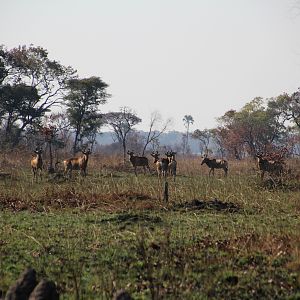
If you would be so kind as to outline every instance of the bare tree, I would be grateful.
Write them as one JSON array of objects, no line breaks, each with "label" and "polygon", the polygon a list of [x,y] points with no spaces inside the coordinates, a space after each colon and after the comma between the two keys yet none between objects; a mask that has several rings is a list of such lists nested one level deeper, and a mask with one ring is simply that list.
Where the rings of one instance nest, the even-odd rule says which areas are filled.
[{"label": "bare tree", "polygon": [[[161,126],[162,120],[161,116],[158,111],[153,111],[155,112],[152,112],[149,126],[149,130],[145,139],[145,144],[142,153],[142,155],[144,155],[147,147],[149,144],[153,144],[157,143],[159,137],[167,130],[171,123],[171,119],[167,119]],[[157,129],[157,125],[158,126],[161,125],[160,129]]]}]

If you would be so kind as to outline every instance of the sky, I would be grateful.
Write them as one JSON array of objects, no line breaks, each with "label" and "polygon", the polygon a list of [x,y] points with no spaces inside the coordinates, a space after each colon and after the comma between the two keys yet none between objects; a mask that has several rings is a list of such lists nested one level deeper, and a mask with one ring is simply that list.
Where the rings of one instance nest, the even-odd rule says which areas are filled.
[{"label": "sky", "polygon": [[76,69],[80,78],[98,76],[109,85],[108,91],[112,96],[105,105],[101,106],[101,112],[117,111],[125,106],[133,110],[143,121],[136,129],[148,130],[151,114],[157,110],[164,120],[173,119],[169,130],[185,131],[183,120],[185,115],[191,115],[194,120],[191,130],[217,127],[217,119],[230,109],[238,110],[254,98],[259,96],[265,98],[275,97],[285,92],[290,94],[296,91],[300,86],[300,1],[293,0],[83,0],[0,0],[1,8],[0,29],[0,43],[9,49],[22,45],[40,46],[48,50],[50,58]]}]

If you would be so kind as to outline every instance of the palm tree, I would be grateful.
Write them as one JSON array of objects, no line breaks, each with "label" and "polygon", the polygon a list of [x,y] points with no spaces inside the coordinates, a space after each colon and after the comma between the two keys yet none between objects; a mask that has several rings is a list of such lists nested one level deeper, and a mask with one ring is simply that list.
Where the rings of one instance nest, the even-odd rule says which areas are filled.
[{"label": "palm tree", "polygon": [[194,123],[194,120],[192,116],[190,115],[185,115],[183,119],[184,125],[185,126],[187,130],[186,133],[186,139],[184,145],[184,146],[183,152],[184,154],[188,147],[189,137],[189,133],[190,125]]}]

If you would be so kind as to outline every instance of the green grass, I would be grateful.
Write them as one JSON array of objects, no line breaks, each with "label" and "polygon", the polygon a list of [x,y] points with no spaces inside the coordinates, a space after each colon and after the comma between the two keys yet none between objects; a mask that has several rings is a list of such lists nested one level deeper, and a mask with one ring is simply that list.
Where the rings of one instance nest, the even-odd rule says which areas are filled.
[{"label": "green grass", "polygon": [[[136,299],[242,299],[300,299],[300,226],[299,210],[300,192],[296,183],[287,182],[283,185],[270,189],[264,187],[254,175],[232,175],[227,178],[220,177],[212,178],[198,174],[191,176],[178,176],[176,183],[169,181],[169,203],[163,203],[163,184],[158,182],[156,176],[141,175],[137,178],[131,174],[119,172],[107,173],[93,171],[86,179],[75,178],[71,181],[59,180],[55,182],[44,178],[40,185],[32,184],[31,176],[22,170],[13,174],[13,179],[0,182],[0,290],[5,292],[27,266],[35,268],[39,277],[47,277],[57,284],[62,299],[111,299],[116,289],[125,288]],[[214,198],[238,208],[233,212],[213,206],[206,206],[202,209],[185,205],[195,199],[208,202]]]}]

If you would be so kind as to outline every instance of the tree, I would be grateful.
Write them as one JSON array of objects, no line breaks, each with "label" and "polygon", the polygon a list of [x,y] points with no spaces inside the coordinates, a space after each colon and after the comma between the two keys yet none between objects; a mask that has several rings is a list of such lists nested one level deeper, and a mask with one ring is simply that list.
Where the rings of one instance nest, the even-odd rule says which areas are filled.
[{"label": "tree", "polygon": [[287,120],[292,121],[299,129],[300,127],[300,88],[298,91],[290,95],[286,93],[282,94],[275,98],[270,99],[270,106],[282,116]]},{"label": "tree", "polygon": [[4,122],[4,143],[6,144],[10,142],[17,145],[19,136],[18,131],[17,121],[19,120],[26,119],[34,113],[32,108],[31,103],[35,102],[38,97],[38,92],[35,88],[22,84],[12,85],[8,84],[1,87],[0,92],[0,117],[1,115]]},{"label": "tree", "polygon": [[44,141],[49,149],[49,159],[48,172],[52,174],[55,170],[53,164],[53,154],[56,153],[56,161],[58,161],[57,150],[65,147],[67,143],[69,136],[69,129],[70,127],[66,117],[63,113],[54,113],[48,116],[45,116],[43,123],[40,129],[40,134],[44,137]]},{"label": "tree", "polygon": [[220,133],[222,133],[224,144],[230,154],[231,152],[236,158],[240,158],[244,150],[253,157],[257,151],[265,151],[266,148],[277,143],[281,143],[284,139],[286,133],[284,123],[285,119],[281,119],[281,113],[272,106],[269,102],[265,103],[262,98],[258,97],[248,103],[238,112],[233,110],[226,112],[225,115],[218,119],[220,124]]},{"label": "tree", "polygon": [[218,151],[218,155],[220,155],[222,159],[225,157],[226,151],[224,140],[224,132],[223,128],[219,127],[211,129],[210,130],[211,134]]},{"label": "tree", "polygon": [[228,110],[222,117],[218,118],[218,119],[220,126],[217,127],[219,134],[221,140],[222,138],[222,143],[229,154],[237,159],[240,159],[242,155],[244,143],[243,139],[243,135],[244,133],[242,128],[238,127],[235,121],[235,117],[237,112],[234,110]]},{"label": "tree", "polygon": [[201,149],[202,147],[202,153],[204,149],[205,154],[208,154],[208,147],[213,134],[211,129],[205,129],[202,131],[198,129],[197,129],[193,132],[192,137],[193,138],[199,140],[200,144]]},{"label": "tree", "polygon": [[189,133],[190,125],[194,123],[194,120],[192,116],[190,115],[185,115],[183,119],[184,125],[186,128],[186,134],[184,139],[183,148],[183,153],[187,152],[188,151],[189,143]]},{"label": "tree", "polygon": [[156,126],[158,126],[161,122],[161,115],[156,111],[151,114],[151,115],[149,127],[149,131],[148,132],[145,140],[145,144],[142,153],[142,155],[144,155],[147,147],[150,144],[155,144],[158,140],[158,139],[167,129],[171,122],[171,119],[166,119],[168,120],[164,123],[162,125],[160,129],[157,129]]},{"label": "tree", "polygon": [[75,130],[75,134],[73,148],[74,155],[78,150],[78,144],[81,148],[84,138],[86,138],[93,144],[97,133],[103,123],[102,116],[99,112],[99,105],[106,103],[108,96],[106,89],[109,86],[98,77],[89,77],[91,78],[79,79],[73,79],[68,82],[68,94],[65,98],[67,107],[67,113],[71,127]]},{"label": "tree", "polygon": [[105,116],[105,120],[108,126],[112,128],[117,139],[122,146],[124,163],[125,163],[126,159],[126,148],[127,139],[129,134],[133,129],[133,127],[142,121],[130,108],[126,107],[121,107],[119,112],[111,112],[106,114]]},{"label": "tree", "polygon": [[[66,67],[54,60],[49,59],[47,50],[41,47],[36,47],[32,46],[20,46],[7,51],[4,46],[0,46],[0,91],[4,88],[12,90],[11,91],[13,97],[22,89],[27,89],[27,96],[22,98],[18,97],[12,101],[13,105],[3,108],[10,110],[4,111],[8,114],[14,109],[14,118],[11,118],[7,130],[10,130],[13,126],[17,127],[16,141],[28,125],[32,125],[35,121],[39,119],[55,105],[61,104],[63,98],[63,94],[68,80],[75,77],[76,72],[71,66]],[[16,107],[17,101],[21,101],[21,105]]]}]

